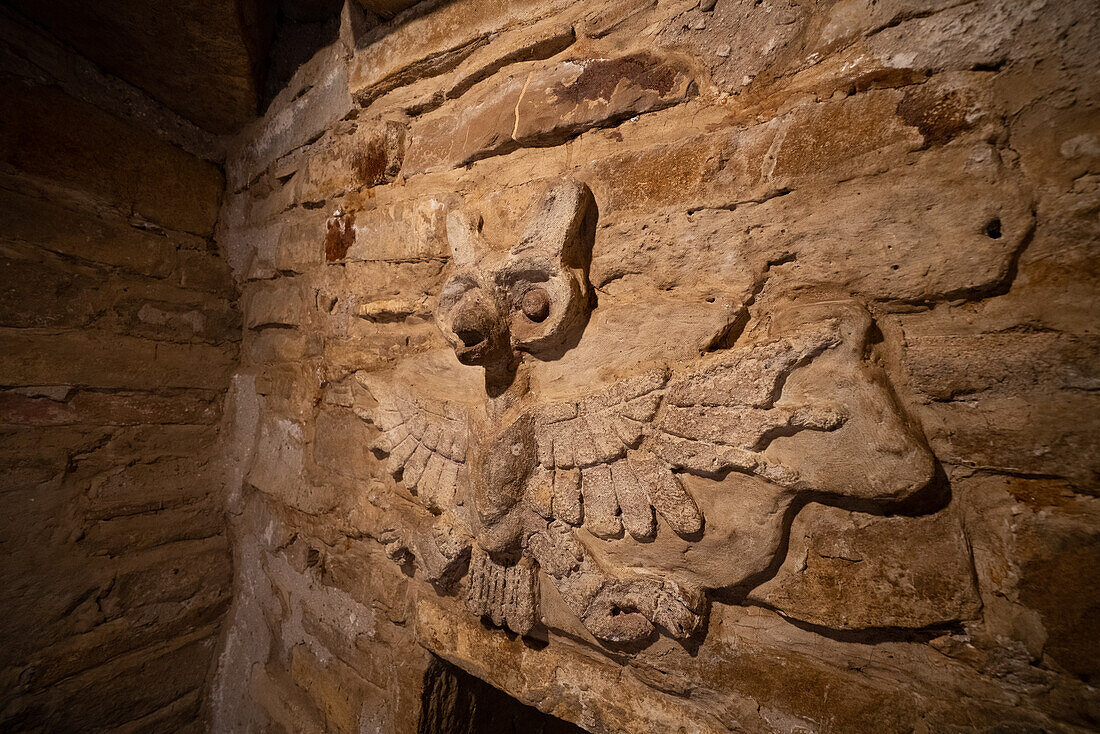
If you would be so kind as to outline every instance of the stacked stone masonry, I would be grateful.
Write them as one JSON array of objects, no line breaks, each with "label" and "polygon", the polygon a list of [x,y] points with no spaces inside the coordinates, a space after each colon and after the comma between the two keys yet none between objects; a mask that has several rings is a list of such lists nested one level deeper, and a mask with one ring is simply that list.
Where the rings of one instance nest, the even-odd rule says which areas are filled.
[{"label": "stacked stone masonry", "polygon": [[[11,599],[4,722],[48,728],[80,715],[136,730],[202,725],[212,731],[416,732],[427,685],[442,685],[438,657],[529,706],[593,732],[1085,732],[1100,726],[1097,691],[1100,530],[1097,265],[1100,236],[1100,10],[1090,0],[458,0],[428,1],[375,25],[355,1],[344,5],[339,40],[306,62],[265,113],[233,136],[223,171],[48,88],[5,80],[25,119],[1,141],[5,227],[0,360],[5,450],[11,458]],[[141,700],[127,722],[95,708],[114,695]]]},{"label": "stacked stone masonry", "polygon": [[218,166],[166,141],[153,124],[170,116],[131,88],[123,105],[105,76],[70,52],[42,42],[40,34],[5,13],[0,18],[0,86],[5,112],[0,134],[0,482],[4,503],[0,576],[4,629],[0,668],[0,729],[7,731],[202,731],[202,701],[231,592],[232,565],[224,517],[224,465],[219,459],[221,407],[239,356],[241,324],[231,272],[212,241],[225,181]]},{"label": "stacked stone masonry", "polygon": [[[385,30],[357,36],[353,5],[346,8],[341,43],[316,57],[231,152],[218,236],[242,293],[245,333],[230,411],[241,482],[232,486],[236,594],[210,710],[216,730],[262,721],[282,731],[412,731],[430,653],[446,659],[525,703],[594,731],[991,731],[1010,724],[1028,731],[1080,731],[1096,725],[1097,377],[1097,11],[1091,2],[947,2],[619,0],[595,3],[459,0],[401,14]],[[802,428],[735,428],[779,465],[800,466],[798,491],[758,466],[709,473],[666,446],[665,456],[706,524],[699,534],[646,504],[601,511],[609,492],[553,463],[544,496],[529,481],[517,506],[554,517],[562,538],[509,546],[514,511],[486,442],[495,432],[470,432],[470,463],[437,444],[468,406],[494,405],[489,366],[465,366],[446,284],[462,277],[501,283],[546,190],[566,179],[590,188],[597,217],[586,275],[594,307],[573,343],[541,359],[512,331],[531,382],[520,405],[582,404],[586,396],[657,367],[681,380],[708,364],[740,364],[803,322],[832,318],[842,331],[806,367],[761,388],[810,399]],[[489,500],[462,504],[432,471],[433,460],[465,473],[477,498],[477,452],[486,453]],[[518,565],[490,573],[484,552],[516,550],[538,569],[536,620],[510,584],[528,584]],[[729,430],[726,419],[685,398],[686,424],[655,423],[675,433]],[[635,628],[598,614],[589,582],[621,601]],[[647,603],[663,593],[679,600],[683,629]],[[529,428],[511,424],[518,456],[540,431],[537,412]],[[589,556],[571,571],[553,566],[562,546]],[[584,516],[557,503],[566,481],[584,504]],[[424,455],[395,447],[419,424]],[[630,457],[662,442],[648,433],[641,445],[627,441]],[[667,584],[637,591],[635,573]]]}]

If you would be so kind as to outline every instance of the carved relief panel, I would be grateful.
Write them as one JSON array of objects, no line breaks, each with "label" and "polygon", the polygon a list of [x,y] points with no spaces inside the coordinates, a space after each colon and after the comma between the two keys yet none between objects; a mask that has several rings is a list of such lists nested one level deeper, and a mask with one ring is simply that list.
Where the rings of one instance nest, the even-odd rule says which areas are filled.
[{"label": "carved relief panel", "polygon": [[757,289],[740,303],[710,350],[694,354],[632,351],[630,333],[615,334],[614,320],[597,320],[601,304],[588,277],[599,212],[592,193],[584,183],[565,179],[551,187],[529,210],[526,232],[515,244],[485,242],[479,214],[468,209],[450,213],[446,230],[453,258],[434,315],[451,352],[421,355],[387,372],[358,373],[356,379],[369,395],[358,409],[379,431],[374,449],[396,487],[413,497],[421,511],[392,513],[387,550],[396,561],[410,564],[443,593],[464,593],[469,611],[520,634],[532,634],[542,621],[543,596],[552,594],[594,638],[608,645],[642,645],[659,633],[683,640],[702,634],[713,592],[754,586],[778,560],[794,513],[808,501],[859,507],[888,506],[921,491],[933,481],[935,463],[922,437],[900,410],[889,382],[870,358],[871,315],[859,303],[822,292],[763,300]]}]

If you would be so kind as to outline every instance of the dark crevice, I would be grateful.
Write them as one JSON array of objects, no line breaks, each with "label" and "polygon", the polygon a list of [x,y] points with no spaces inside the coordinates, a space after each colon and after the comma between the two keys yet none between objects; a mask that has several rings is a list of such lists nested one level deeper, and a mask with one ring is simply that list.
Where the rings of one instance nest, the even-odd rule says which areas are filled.
[{"label": "dark crevice", "polygon": [[[263,114],[280,91],[286,87],[297,70],[320,50],[336,41],[339,31],[342,0],[278,0],[274,5],[270,43],[264,60],[259,69],[258,78],[260,96],[259,103],[259,113]],[[296,99],[309,91],[308,85],[297,92]]]},{"label": "dark crevice", "polygon": [[527,734],[584,734],[584,730],[574,725],[519,702],[493,686],[471,675],[460,668],[434,656],[424,675],[420,714],[416,734],[476,734],[492,732],[523,732]]}]

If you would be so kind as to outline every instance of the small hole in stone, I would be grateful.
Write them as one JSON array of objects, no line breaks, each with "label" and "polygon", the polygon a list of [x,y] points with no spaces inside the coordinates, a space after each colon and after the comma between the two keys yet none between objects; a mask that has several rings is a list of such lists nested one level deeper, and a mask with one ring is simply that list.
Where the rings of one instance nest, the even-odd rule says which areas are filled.
[{"label": "small hole in stone", "polygon": [[1000,218],[994,218],[985,225],[984,231],[986,235],[992,239],[999,239],[1002,235],[1002,224]]}]

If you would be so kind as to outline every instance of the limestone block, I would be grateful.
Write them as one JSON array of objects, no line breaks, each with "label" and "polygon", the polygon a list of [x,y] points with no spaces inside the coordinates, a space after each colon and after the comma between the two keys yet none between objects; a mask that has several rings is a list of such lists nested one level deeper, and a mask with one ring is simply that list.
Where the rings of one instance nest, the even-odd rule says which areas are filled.
[{"label": "limestone block", "polygon": [[[1094,337],[1078,337],[1055,333],[1020,333],[968,334],[934,333],[923,323],[918,334],[907,333],[905,354],[912,387],[934,401],[965,400],[986,392],[1020,394],[1038,388],[1094,390],[1100,381],[1094,358],[1100,345]],[[925,320],[914,318],[906,321],[920,322]]]},{"label": "limestone block", "polygon": [[[1001,0],[991,0],[974,7],[945,7],[939,12],[930,14],[926,17],[914,17],[893,27],[883,29],[868,40],[868,47],[872,52],[892,65],[904,67],[958,70],[976,68],[994,68],[1007,57],[1022,26],[1036,21],[1041,13],[1040,6]],[[915,39],[902,54],[897,51],[899,39],[903,37]],[[973,31],[979,27],[983,30],[979,34]]]},{"label": "limestone block", "polygon": [[364,106],[387,92],[421,78],[432,77],[451,70],[476,50],[484,46],[492,35],[521,21],[530,21],[569,6],[561,0],[542,1],[524,0],[509,3],[504,7],[490,0],[460,0],[440,7],[433,12],[414,15],[394,28],[383,26],[373,33],[369,33],[360,40],[349,69],[349,87],[359,103]]},{"label": "limestone block", "polygon": [[314,206],[348,190],[368,190],[373,187],[392,182],[400,170],[405,152],[406,128],[401,122],[360,120],[349,124],[350,132],[337,131],[332,137],[319,143],[305,162],[289,180],[277,197],[283,204],[299,203]]},{"label": "limestone block", "polygon": [[678,18],[661,26],[656,40],[659,48],[679,51],[693,57],[708,70],[713,83],[724,92],[736,92],[754,83],[768,83],[795,68],[803,61],[796,51],[801,50],[800,36],[805,33],[811,21],[809,8],[788,0],[764,4],[735,0],[714,5],[712,11],[704,11],[701,6],[684,6]]},{"label": "limestone block", "polygon": [[167,388],[214,388],[226,379],[236,360],[237,350],[235,345],[178,344],[92,331],[82,332],[31,332],[26,329],[6,329],[0,329],[0,372],[17,385],[61,384],[130,389]]},{"label": "limestone block", "polygon": [[318,464],[336,473],[353,479],[368,480],[373,474],[371,466],[373,459],[370,449],[372,436],[366,424],[349,410],[322,410],[317,416],[313,441],[313,460]]},{"label": "limestone block", "polygon": [[412,140],[402,173],[407,177],[421,172],[455,167],[520,147],[560,143],[590,128],[616,122],[681,102],[687,97],[693,80],[688,71],[677,63],[644,52],[610,59],[578,59],[553,65],[535,66],[511,73],[497,81],[490,89],[478,90],[424,118],[412,130]]},{"label": "limestone block", "polygon": [[268,114],[245,128],[236,140],[238,146],[228,158],[226,173],[228,190],[237,191],[249,184],[277,159],[294,149],[312,141],[351,110],[352,100],[348,93],[348,79],[343,47],[338,43],[322,50],[296,73],[294,87],[285,89],[273,100]]},{"label": "limestone block", "polygon": [[67,201],[54,192],[35,189],[22,192],[0,187],[0,213],[5,223],[5,239],[20,241],[55,252],[155,277],[168,277],[176,266],[176,247],[171,241],[150,231],[134,227],[114,213],[101,213],[90,207]]},{"label": "limestone block", "polygon": [[278,328],[295,329],[303,325],[303,313],[307,299],[304,279],[289,277],[284,277],[272,280],[258,281],[247,284],[242,297],[243,303],[243,310],[247,315],[244,326],[249,329]]},{"label": "limestone block", "polygon": [[1098,433],[1097,395],[1091,392],[1062,391],[1058,392],[1030,392],[1008,396],[975,396],[945,403],[934,403],[920,410],[932,446],[943,461],[959,465],[1011,473],[1036,474],[1065,477],[1081,488],[1094,486],[1098,470],[1096,449]]},{"label": "limestone block", "polygon": [[775,577],[753,590],[748,597],[794,619],[835,629],[858,629],[880,627],[918,628],[974,619],[982,605],[974,585],[969,553],[961,526],[947,511],[915,519],[862,516],[838,508],[810,505],[801,511],[792,525],[787,556]]},{"label": "limestone block", "polygon": [[4,423],[27,426],[98,425],[125,425],[161,423],[212,424],[218,420],[220,404],[214,393],[202,390],[169,391],[165,394],[149,392],[120,392],[104,393],[86,390],[71,391],[65,387],[60,394],[53,396],[32,394],[20,389],[0,391],[0,414]]},{"label": "limestone block", "polygon": [[[443,201],[431,198],[426,201],[399,201],[391,203],[380,203],[375,207],[348,213],[351,230],[347,249],[342,259],[370,261],[395,260],[416,260],[442,257],[447,251],[444,229],[446,208]],[[393,277],[381,282],[392,282],[393,278],[403,278],[398,268]]]}]

